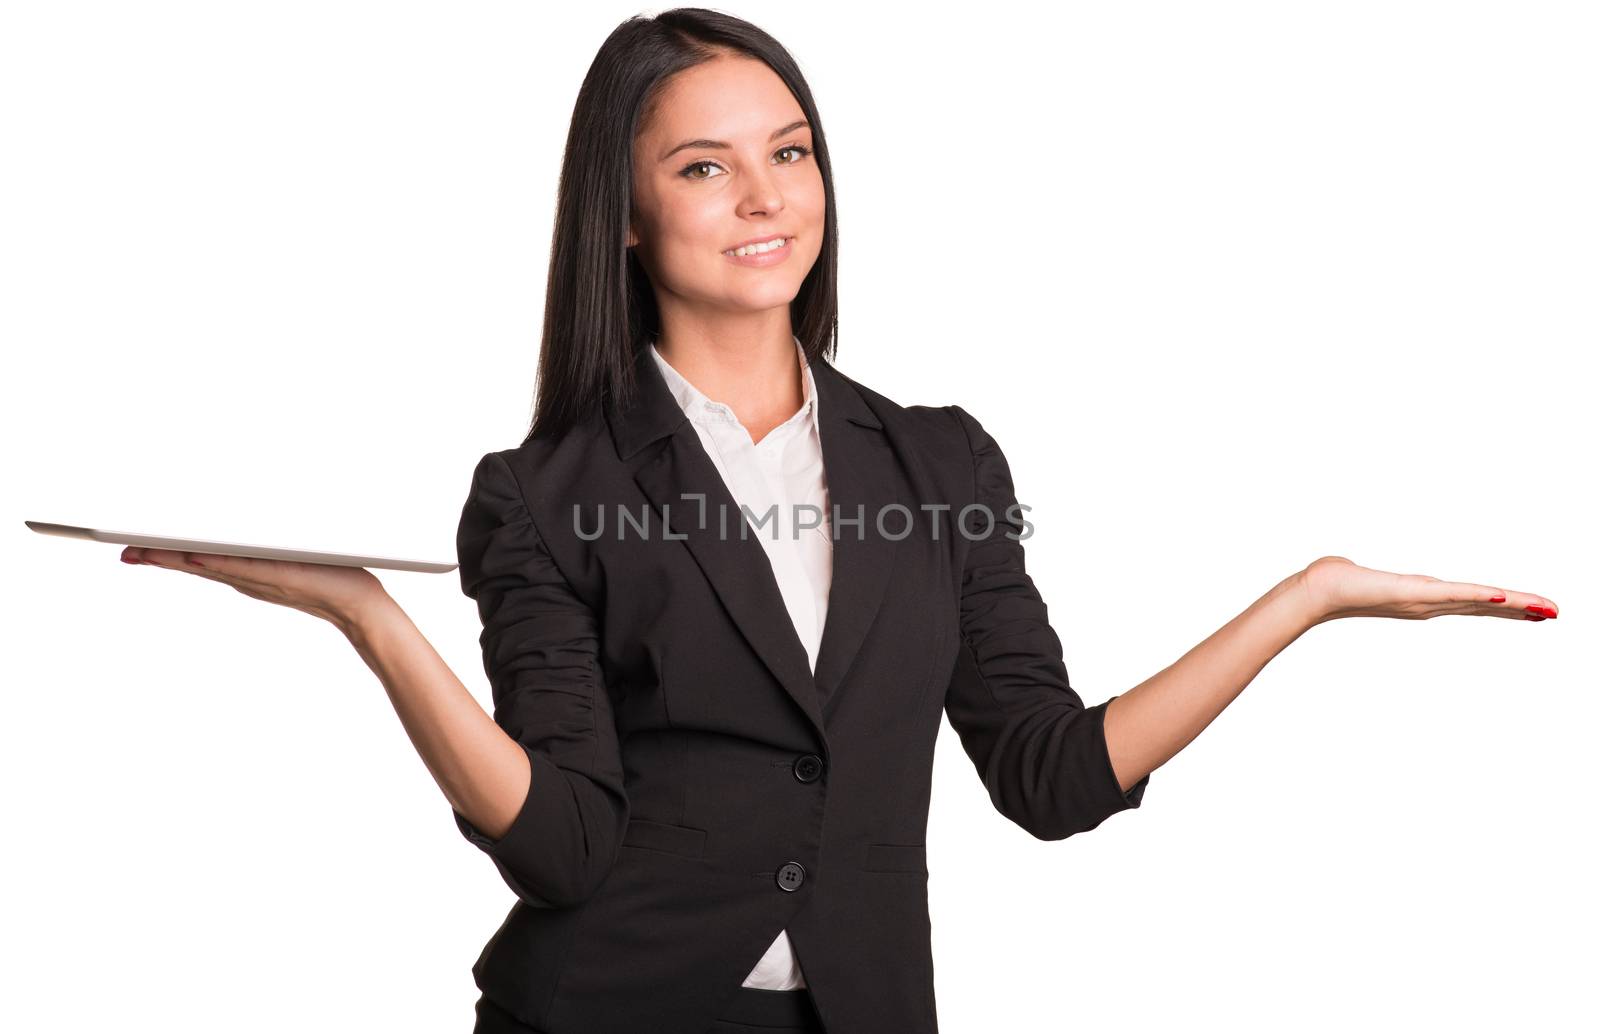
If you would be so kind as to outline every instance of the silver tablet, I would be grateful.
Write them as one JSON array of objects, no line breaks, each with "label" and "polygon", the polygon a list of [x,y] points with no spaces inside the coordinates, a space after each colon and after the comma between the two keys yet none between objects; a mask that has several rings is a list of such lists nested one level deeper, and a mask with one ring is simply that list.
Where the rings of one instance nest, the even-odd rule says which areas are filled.
[{"label": "silver tablet", "polygon": [[44,534],[140,547],[354,567],[389,569],[425,573],[446,573],[455,569],[457,564],[338,553],[239,543],[143,534],[26,520],[25,524],[34,531]]}]

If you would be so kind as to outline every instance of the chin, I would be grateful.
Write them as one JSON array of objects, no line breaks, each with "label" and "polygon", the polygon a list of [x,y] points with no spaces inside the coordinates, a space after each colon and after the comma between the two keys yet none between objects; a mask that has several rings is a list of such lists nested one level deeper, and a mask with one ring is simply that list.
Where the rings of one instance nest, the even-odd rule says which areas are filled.
[{"label": "chin", "polygon": [[734,293],[729,300],[733,307],[757,311],[764,310],[791,303],[799,292],[799,283],[782,283],[774,282]]}]

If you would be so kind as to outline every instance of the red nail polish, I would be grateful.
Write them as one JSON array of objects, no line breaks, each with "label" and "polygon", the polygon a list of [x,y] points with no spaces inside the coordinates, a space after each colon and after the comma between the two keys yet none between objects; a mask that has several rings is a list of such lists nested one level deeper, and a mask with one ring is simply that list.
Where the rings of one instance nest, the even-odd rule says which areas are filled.
[{"label": "red nail polish", "polygon": [[1547,619],[1543,616],[1531,614],[1526,614],[1524,619],[1534,621],[1542,621]]},{"label": "red nail polish", "polygon": [[1490,598],[1489,602],[1498,603],[1506,602],[1506,597],[1502,595],[1497,595]]}]

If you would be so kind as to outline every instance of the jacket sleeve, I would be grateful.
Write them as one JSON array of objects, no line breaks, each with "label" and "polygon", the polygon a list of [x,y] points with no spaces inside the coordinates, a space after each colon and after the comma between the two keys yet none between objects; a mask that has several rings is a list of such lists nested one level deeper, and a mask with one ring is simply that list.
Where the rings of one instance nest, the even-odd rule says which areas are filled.
[{"label": "jacket sleeve", "polygon": [[1140,806],[1149,777],[1148,773],[1125,793],[1120,788],[1108,755],[1103,724],[1107,701],[1087,708],[1069,683],[1061,642],[1048,622],[1046,606],[1025,568],[1022,542],[1024,510],[1017,506],[1009,465],[996,442],[973,417],[958,406],[948,406],[971,447],[975,506],[962,520],[960,510],[951,511],[958,522],[953,530],[968,547],[961,580],[960,619],[961,643],[945,703],[946,713],[998,811],[1039,840],[1059,840],[1094,828],[1113,813]]},{"label": "jacket sleeve", "polygon": [[516,478],[503,456],[490,452],[478,462],[456,536],[462,592],[476,601],[483,627],[480,637],[485,671],[492,687],[494,721],[526,750],[531,768],[530,790],[517,817],[501,839],[490,839],[452,808],[460,833],[491,857],[508,886],[529,906],[544,908],[572,907],[590,897],[610,871],[628,819],[622,764],[609,697],[598,673],[598,620],[561,574],[532,520]]}]

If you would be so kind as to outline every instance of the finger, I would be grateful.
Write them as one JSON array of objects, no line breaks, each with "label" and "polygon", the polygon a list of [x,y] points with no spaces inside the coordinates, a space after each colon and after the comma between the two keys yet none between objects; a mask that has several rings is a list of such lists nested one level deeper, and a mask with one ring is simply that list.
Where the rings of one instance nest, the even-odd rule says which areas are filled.
[{"label": "finger", "polygon": [[221,554],[186,552],[179,554],[179,566],[198,574],[202,574],[240,585],[263,586],[273,584],[279,579],[274,577],[278,562],[260,558]]},{"label": "finger", "polygon": [[1490,604],[1498,606],[1506,602],[1510,595],[1504,590],[1495,587],[1473,583],[1452,582],[1439,580],[1428,583],[1425,590],[1431,598],[1439,602],[1454,602]]},{"label": "finger", "polygon": [[1553,602],[1541,596],[1472,583],[1439,583],[1442,588],[1451,594],[1449,598],[1475,604],[1472,612],[1507,617],[1520,620],[1526,618],[1541,620],[1558,617],[1558,611]]},{"label": "finger", "polygon": [[138,563],[180,570],[198,574],[209,571],[214,574],[222,574],[221,566],[217,561],[227,558],[212,554],[141,547],[128,547],[123,551],[122,559],[130,563]]},{"label": "finger", "polygon": [[1540,595],[1490,587],[1475,586],[1475,588],[1489,591],[1489,596],[1484,606],[1484,612],[1491,612],[1517,619],[1530,618],[1541,620],[1557,617],[1559,612],[1552,601]]},{"label": "finger", "polygon": [[190,566],[184,560],[186,554],[179,551],[146,547],[131,550],[135,561],[156,566],[172,568],[181,568]]}]

